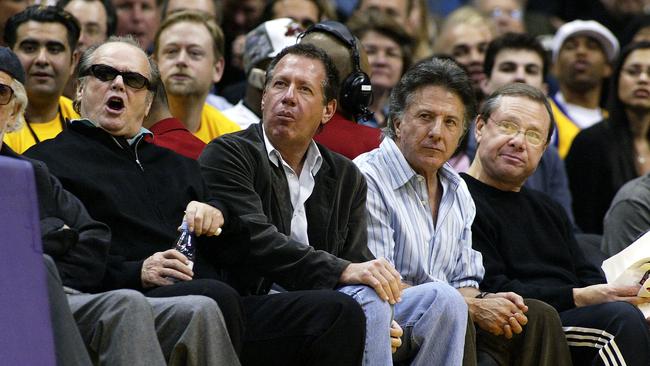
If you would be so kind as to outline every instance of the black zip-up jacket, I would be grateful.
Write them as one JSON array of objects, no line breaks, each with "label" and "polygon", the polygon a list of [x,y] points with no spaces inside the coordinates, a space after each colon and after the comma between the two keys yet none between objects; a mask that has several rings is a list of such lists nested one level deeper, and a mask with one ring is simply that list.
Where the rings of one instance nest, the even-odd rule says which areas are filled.
[{"label": "black zip-up jacket", "polygon": [[108,224],[113,233],[107,270],[101,290],[120,288],[142,289],[141,270],[144,260],[154,253],[171,249],[178,234],[177,229],[181,223],[187,204],[193,200],[207,203],[221,210],[227,220],[225,209],[214,200],[210,200],[196,161],[149,143],[140,137],[131,145],[122,137],[114,137],[104,130],[78,122],[74,122],[55,138],[36,145],[27,151],[25,155],[44,161],[65,187],[80,199],[94,218]]}]

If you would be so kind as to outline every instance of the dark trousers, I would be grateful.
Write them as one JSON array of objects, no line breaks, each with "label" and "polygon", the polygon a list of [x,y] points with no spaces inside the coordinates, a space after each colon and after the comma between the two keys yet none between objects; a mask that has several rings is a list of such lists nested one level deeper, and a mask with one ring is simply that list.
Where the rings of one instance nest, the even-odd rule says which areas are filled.
[{"label": "dark trousers", "polygon": [[235,290],[225,283],[212,279],[197,279],[189,281],[180,281],[172,285],[158,287],[144,291],[145,296],[154,298],[190,295],[201,295],[211,298],[216,301],[223,315],[233,348],[238,355],[241,355],[241,351],[243,346],[245,317],[240,295]]},{"label": "dark trousers", "polygon": [[542,301],[531,299],[525,299],[525,303],[528,307],[527,317],[529,322],[523,327],[522,333],[513,335],[512,339],[508,340],[503,336],[495,336],[473,325],[469,326],[466,336],[466,344],[464,365],[477,364],[470,342],[474,337],[476,341],[476,349],[478,353],[478,365],[482,365],[561,366],[571,366],[571,358],[568,346],[563,333],[559,316],[555,309]]},{"label": "dark trousers", "polygon": [[281,365],[341,366],[361,364],[364,349],[365,329],[365,317],[361,308],[353,298],[340,292],[329,290],[315,290],[311,291],[296,291],[263,296],[253,296],[242,298],[247,320],[247,330],[241,360],[243,365],[262,365],[266,366]]},{"label": "dark trousers", "polygon": [[637,307],[625,302],[613,302],[571,309],[561,312],[560,315],[573,360],[574,366],[589,365],[611,365],[646,366],[650,365],[650,338],[648,326],[642,314]]}]

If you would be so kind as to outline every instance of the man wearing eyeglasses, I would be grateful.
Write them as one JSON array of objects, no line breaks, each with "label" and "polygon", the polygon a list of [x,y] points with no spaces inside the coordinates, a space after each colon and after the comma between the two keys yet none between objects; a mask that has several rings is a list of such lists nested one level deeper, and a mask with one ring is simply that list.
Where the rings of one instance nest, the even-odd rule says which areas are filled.
[{"label": "man wearing eyeglasses", "polygon": [[513,83],[500,88],[491,94],[480,109],[476,122],[477,154],[467,174],[462,174],[476,204],[476,215],[472,228],[473,247],[482,253],[486,272],[481,285],[483,290],[492,292],[513,291],[524,296],[544,301],[555,308],[559,314],[574,364],[647,365],[650,360],[650,337],[647,324],[641,312],[634,305],[648,300],[637,297],[639,286],[622,286],[606,284],[600,270],[589,263],[577,243],[571,225],[562,207],[543,194],[523,187],[525,181],[533,173],[550,141],[554,127],[551,107],[545,95],[537,89],[521,83]]},{"label": "man wearing eyeglasses", "polygon": [[[485,293],[479,287],[484,271],[480,253],[472,249],[471,228],[475,210],[474,204],[463,181],[447,162],[458,146],[474,114],[476,103],[470,79],[453,61],[434,59],[416,65],[407,72],[392,91],[386,135],[379,148],[358,157],[354,160],[368,181],[367,211],[368,225],[368,246],[377,257],[384,257],[393,262],[400,273],[405,296],[423,291],[430,292],[442,286],[450,288],[464,299],[470,314],[467,330],[468,336],[461,332],[461,340],[465,340],[465,364],[471,364],[475,354],[474,346],[480,351],[480,362],[488,355],[502,364],[539,365],[554,365],[559,361],[568,360],[567,343],[556,342],[553,335],[562,337],[559,320],[556,313],[547,305],[534,300],[525,300],[514,292]],[[460,334],[449,334],[450,339]]]}]

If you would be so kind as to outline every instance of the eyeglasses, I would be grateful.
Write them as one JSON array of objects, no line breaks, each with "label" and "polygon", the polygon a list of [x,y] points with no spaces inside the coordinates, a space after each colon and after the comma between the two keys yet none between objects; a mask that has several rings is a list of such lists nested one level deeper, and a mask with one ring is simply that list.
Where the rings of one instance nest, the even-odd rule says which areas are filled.
[{"label": "eyeglasses", "polygon": [[491,118],[486,119],[489,120],[493,120],[496,126],[499,133],[506,136],[515,137],[518,133],[523,132],[527,142],[533,146],[541,146],[545,141],[544,136],[540,132],[533,130],[524,130],[520,129],[519,125],[513,122],[505,120],[501,121],[496,121]]},{"label": "eyeglasses", "polygon": [[516,9],[512,10],[504,9],[497,7],[496,8],[492,10],[491,15],[493,18],[498,18],[503,16],[507,16],[515,20],[521,20],[523,15],[521,10]]},{"label": "eyeglasses", "polygon": [[14,93],[13,89],[9,86],[4,84],[0,84],[0,105],[7,105],[11,100]]},{"label": "eyeglasses", "polygon": [[151,90],[151,84],[147,78],[139,73],[128,71],[120,71],[110,66],[102,64],[96,64],[89,67],[82,75],[83,76],[91,75],[103,82],[111,81],[115,79],[118,75],[121,76],[126,85],[134,89],[141,89],[146,87],[147,89]]}]

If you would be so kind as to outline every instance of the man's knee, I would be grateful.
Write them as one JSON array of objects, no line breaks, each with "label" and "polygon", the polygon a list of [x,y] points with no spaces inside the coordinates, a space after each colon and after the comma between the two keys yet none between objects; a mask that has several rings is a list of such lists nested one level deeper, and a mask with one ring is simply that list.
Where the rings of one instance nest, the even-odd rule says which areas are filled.
[{"label": "man's knee", "polygon": [[549,326],[556,326],[560,328],[562,327],[561,320],[559,315],[555,308],[548,304],[539,300],[526,298],[524,301],[528,308],[526,315],[528,319],[529,323],[535,322]]}]

